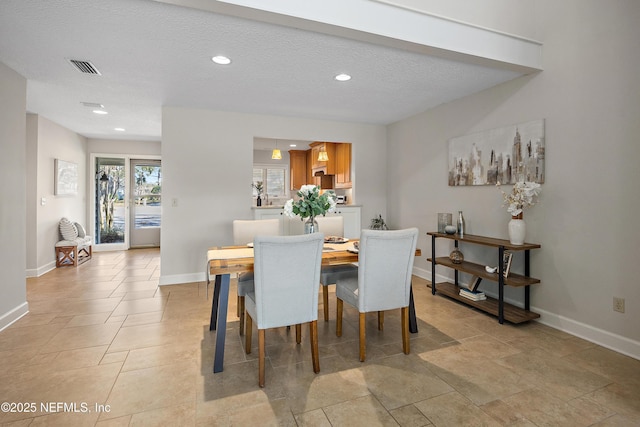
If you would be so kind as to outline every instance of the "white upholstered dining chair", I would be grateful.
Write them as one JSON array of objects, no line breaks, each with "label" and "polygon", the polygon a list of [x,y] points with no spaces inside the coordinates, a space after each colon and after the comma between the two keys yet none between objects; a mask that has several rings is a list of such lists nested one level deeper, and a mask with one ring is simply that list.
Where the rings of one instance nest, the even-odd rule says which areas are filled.
[{"label": "white upholstered dining chair", "polygon": [[[253,242],[256,236],[276,236],[280,235],[280,221],[277,219],[266,219],[262,220],[234,220],[233,225],[234,245],[245,245]],[[237,282],[237,314],[239,318],[239,331],[240,335],[244,335],[245,315],[245,297],[246,293],[254,289],[254,273],[240,273]]]},{"label": "white upholstered dining chair", "polygon": [[[329,309],[328,286],[335,284],[339,277],[356,273],[358,268],[356,264],[348,265],[322,266],[321,273],[320,284],[322,285],[323,297],[323,309],[324,321],[327,322],[329,315]],[[326,237],[331,236],[344,237],[344,217],[337,215],[333,216],[319,216],[315,218],[318,223],[318,230]]]},{"label": "white upholstered dining chair", "polygon": [[411,278],[418,236],[418,228],[392,231],[362,230],[359,246],[359,267],[357,275],[338,278],[336,285],[337,306],[336,335],[342,336],[343,302],[346,302],[359,310],[359,343],[360,361],[365,361],[366,353],[365,326],[365,313],[378,311],[378,329],[383,330],[384,311],[400,308],[403,348],[405,355],[410,353],[409,332],[409,311]]},{"label": "white upholstered dining chair", "polygon": [[316,374],[320,371],[318,351],[318,338],[317,327],[319,280],[324,236],[320,232],[306,235],[269,237],[265,236],[257,236],[254,240],[254,289],[245,295],[247,322],[245,348],[247,354],[251,353],[252,322],[257,323],[259,352],[259,387],[265,387],[265,329],[296,325],[296,340],[299,345],[301,338],[301,324],[309,322],[313,369]]}]

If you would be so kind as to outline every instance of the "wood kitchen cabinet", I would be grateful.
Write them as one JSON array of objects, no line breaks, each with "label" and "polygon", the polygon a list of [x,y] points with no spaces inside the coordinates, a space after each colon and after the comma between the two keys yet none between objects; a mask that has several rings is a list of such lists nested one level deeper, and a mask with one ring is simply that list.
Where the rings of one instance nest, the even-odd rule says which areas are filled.
[{"label": "wood kitchen cabinet", "polygon": [[290,162],[290,190],[300,190],[301,186],[307,184],[308,180],[307,153],[307,150],[289,150]]},{"label": "wood kitchen cabinet", "polygon": [[351,143],[337,143],[335,146],[335,156],[336,160],[335,167],[335,188],[342,189],[352,188],[351,175]]},{"label": "wood kitchen cabinet", "polygon": [[[335,169],[336,159],[335,146],[336,144],[328,142],[314,142],[310,144],[311,150],[311,155],[312,165],[311,163],[312,174],[314,175],[318,172],[322,172],[326,175],[335,175]],[[318,161],[319,152],[326,151],[328,156],[329,161]]]}]

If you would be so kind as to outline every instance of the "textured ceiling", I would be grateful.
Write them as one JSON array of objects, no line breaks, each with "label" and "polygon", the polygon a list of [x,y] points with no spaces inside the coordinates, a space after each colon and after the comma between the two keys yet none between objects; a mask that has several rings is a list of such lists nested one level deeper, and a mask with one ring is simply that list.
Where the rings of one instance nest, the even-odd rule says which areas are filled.
[{"label": "textured ceiling", "polygon": [[[161,136],[161,109],[162,105],[369,123],[387,124],[520,76],[518,72],[453,61],[334,36],[145,0],[1,0],[0,5],[0,60],[28,79],[27,109],[87,137],[159,140]],[[89,60],[101,72],[101,76],[83,75],[71,66],[67,59]],[[110,114],[98,117],[80,102],[101,103]],[[222,67],[209,60],[216,54],[231,56],[232,65]],[[332,77],[345,71],[354,77],[350,82],[336,82]],[[123,127],[127,132],[115,132],[114,127]]]}]

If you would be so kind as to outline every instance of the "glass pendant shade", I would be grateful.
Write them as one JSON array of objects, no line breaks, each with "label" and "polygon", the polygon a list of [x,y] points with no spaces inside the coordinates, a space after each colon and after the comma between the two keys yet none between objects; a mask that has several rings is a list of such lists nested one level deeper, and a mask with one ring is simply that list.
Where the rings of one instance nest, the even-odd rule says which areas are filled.
[{"label": "glass pendant shade", "polygon": [[276,148],[277,149],[273,149],[272,154],[272,159],[278,159],[276,160],[282,159],[282,155],[280,150]]},{"label": "glass pendant shade", "polygon": [[318,157],[318,161],[327,161],[329,160],[328,155],[326,151],[320,151]]}]

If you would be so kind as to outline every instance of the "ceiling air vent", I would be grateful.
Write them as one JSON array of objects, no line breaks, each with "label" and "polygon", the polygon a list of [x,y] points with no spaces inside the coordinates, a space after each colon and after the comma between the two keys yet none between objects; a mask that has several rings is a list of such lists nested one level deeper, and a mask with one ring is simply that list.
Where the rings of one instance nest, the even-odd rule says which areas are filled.
[{"label": "ceiling air vent", "polygon": [[101,74],[94,65],[87,61],[76,60],[70,59],[70,63],[79,71],[86,74],[101,75]]}]

